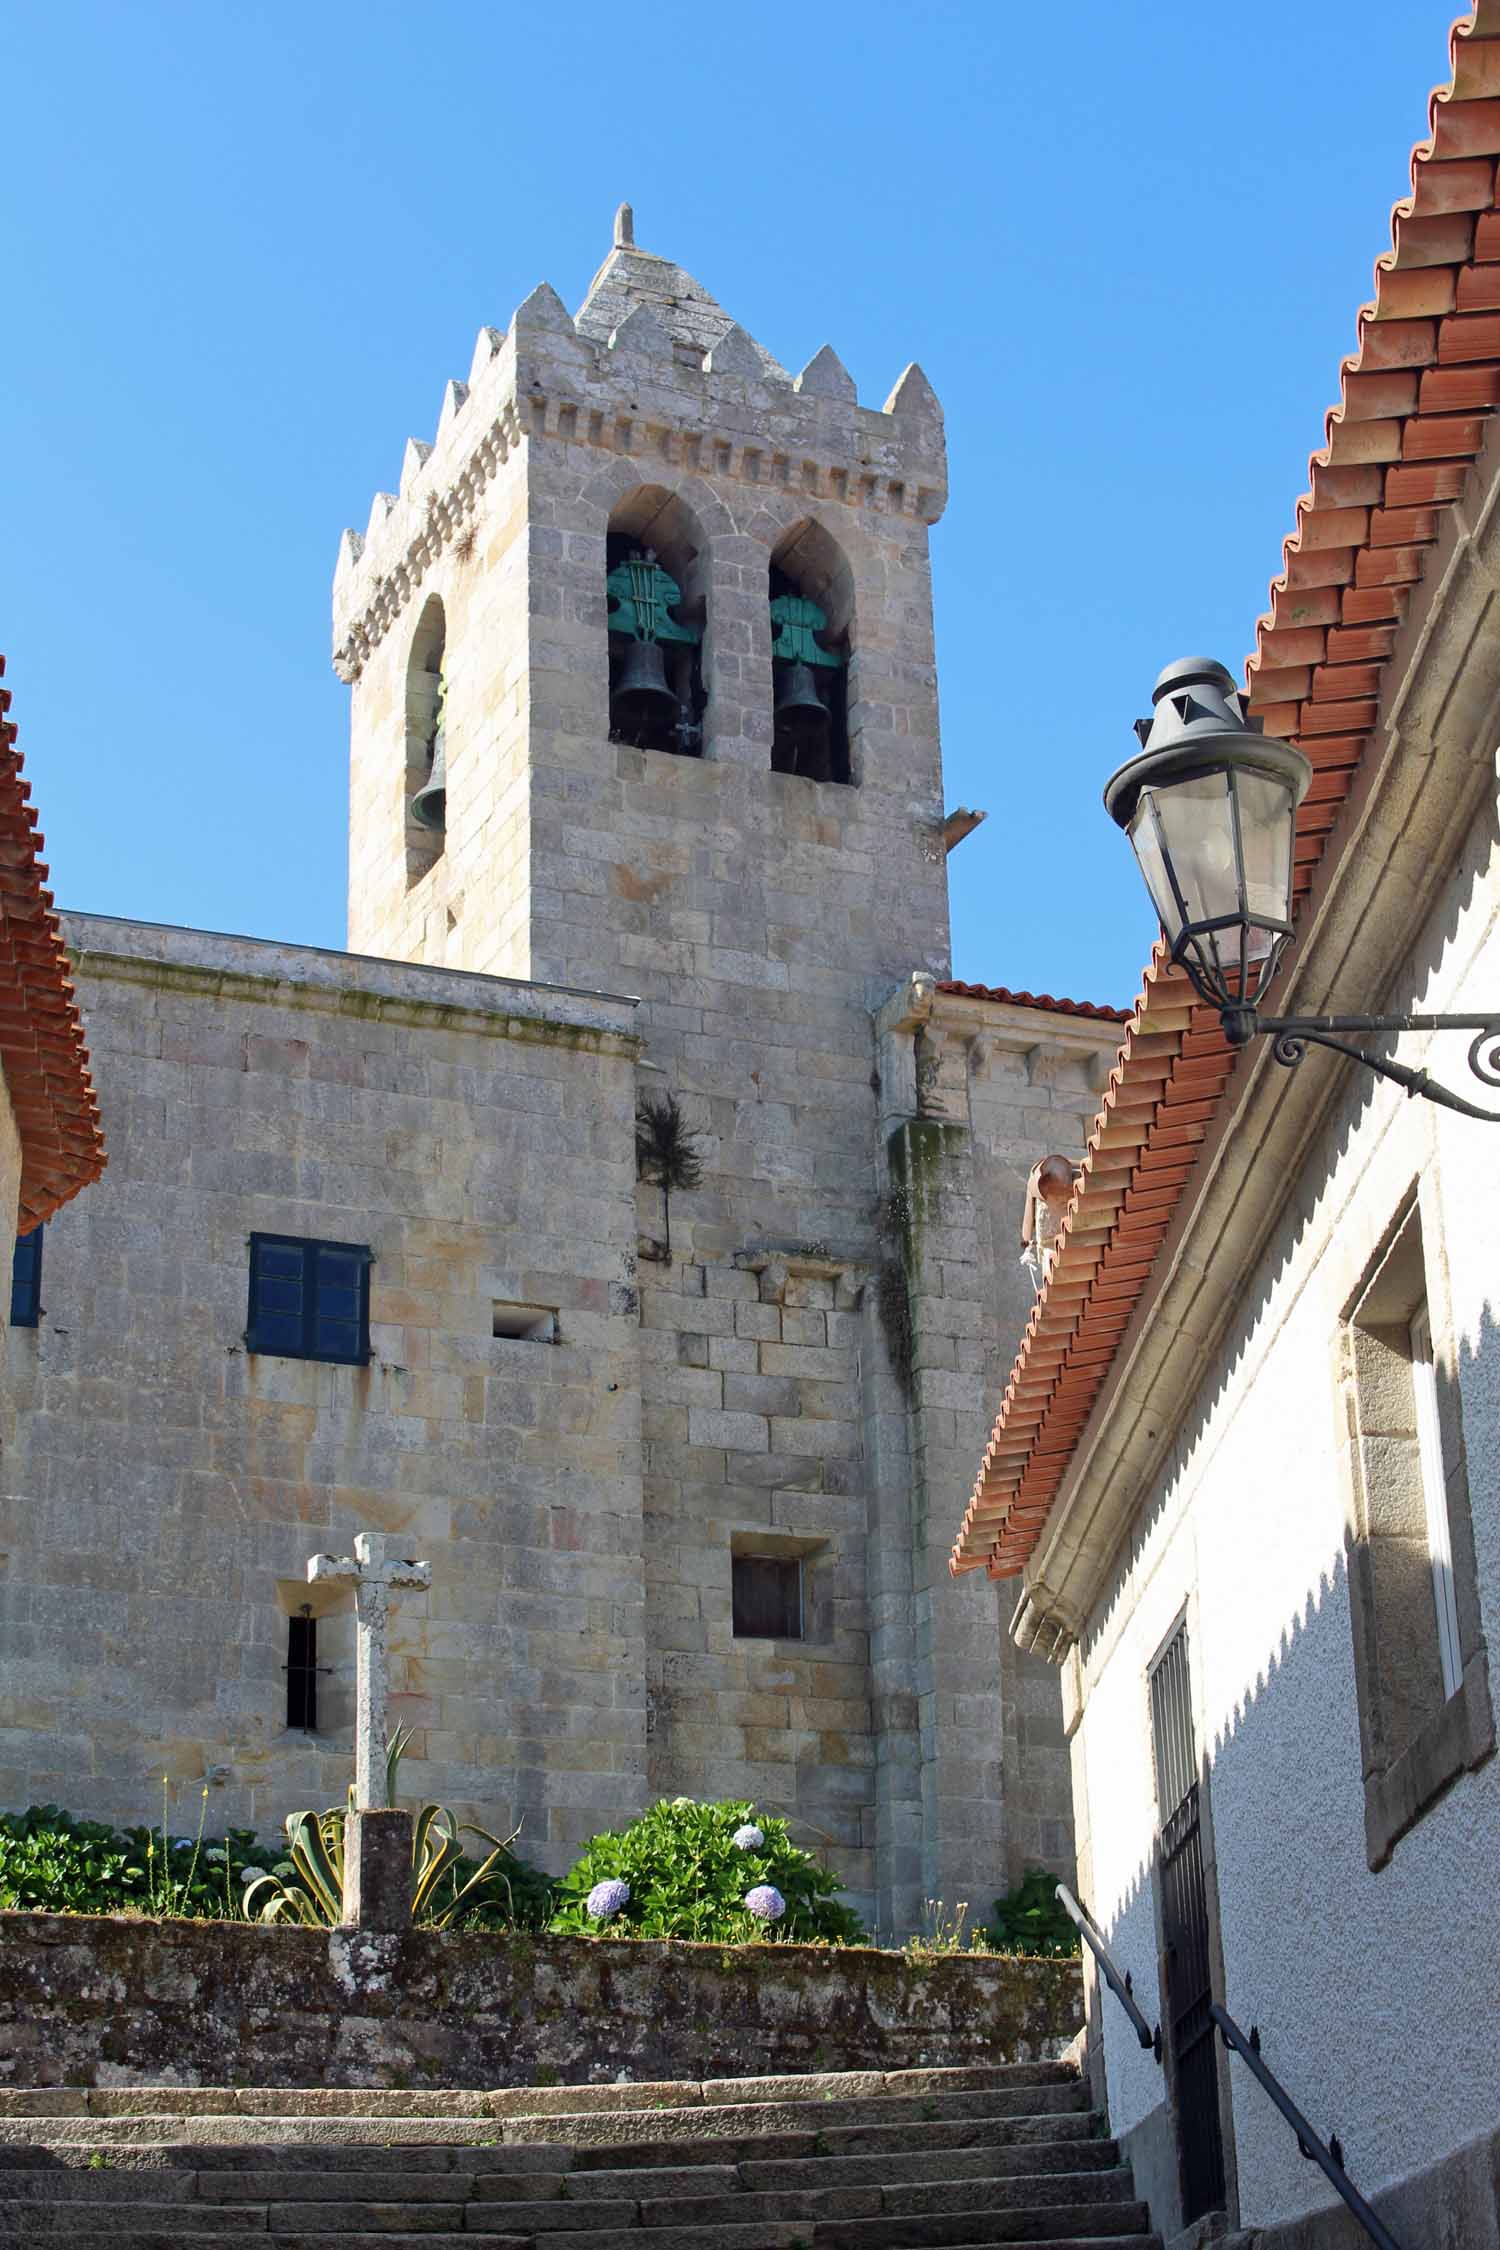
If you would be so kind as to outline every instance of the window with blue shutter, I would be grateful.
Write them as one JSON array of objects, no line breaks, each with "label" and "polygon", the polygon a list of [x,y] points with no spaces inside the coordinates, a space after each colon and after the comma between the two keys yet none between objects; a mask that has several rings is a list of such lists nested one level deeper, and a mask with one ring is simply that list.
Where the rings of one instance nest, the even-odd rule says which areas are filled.
[{"label": "window with blue shutter", "polygon": [[41,1311],[40,1290],[42,1259],[43,1226],[39,1224],[30,1231],[16,1237],[13,1259],[10,1326],[38,1326]]},{"label": "window with blue shutter", "polygon": [[255,1233],[250,1236],[249,1314],[245,1341],[250,1352],[362,1365],[369,1360],[368,1293],[371,1252],[363,1246]]}]

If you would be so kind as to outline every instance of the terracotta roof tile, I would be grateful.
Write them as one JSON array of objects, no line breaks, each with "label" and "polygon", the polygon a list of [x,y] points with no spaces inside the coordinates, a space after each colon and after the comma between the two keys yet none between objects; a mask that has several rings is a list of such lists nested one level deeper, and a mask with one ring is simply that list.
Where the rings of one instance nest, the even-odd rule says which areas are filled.
[{"label": "terracotta roof tile", "polygon": [[1103,1004],[1087,1003],[1017,990],[952,980],[943,980],[935,988],[942,993],[1092,1019],[1126,1022],[1131,1011]]},{"label": "terracotta roof tile", "polygon": [[7,717],[11,693],[0,686],[0,1068],[20,1136],[22,1156],[18,1224],[23,1232],[45,1219],[103,1171],[104,1147],[81,1022],[51,895],[42,885],[48,870],[39,857],[42,843],[16,743],[17,729]]},{"label": "terracotta roof tile", "polygon": [[[1378,718],[1384,677],[1405,605],[1500,400],[1500,210],[1500,0],[1481,0],[1450,32],[1451,83],[1430,98],[1429,137],[1412,154],[1412,192],[1392,213],[1392,248],[1377,261],[1374,302],[1359,313],[1357,350],[1341,369],[1340,400],[1326,418],[1324,449],[1315,456],[1246,674],[1253,707],[1268,731],[1299,743],[1315,764],[1294,847],[1294,897],[1304,899]],[[1213,1011],[1202,1006],[1159,944],[1145,974],[1053,1253],[1047,1283],[1032,1310],[952,1555],[950,1568],[1012,1577],[1025,1567],[1184,1191],[1234,1062]]]}]

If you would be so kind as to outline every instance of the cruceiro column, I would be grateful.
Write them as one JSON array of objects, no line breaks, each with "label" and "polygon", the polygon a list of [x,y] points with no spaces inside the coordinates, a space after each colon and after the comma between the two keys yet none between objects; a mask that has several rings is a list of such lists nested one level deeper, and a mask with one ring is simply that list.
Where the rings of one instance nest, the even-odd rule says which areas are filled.
[{"label": "cruceiro column", "polygon": [[343,1920],[346,1925],[389,1932],[410,1925],[412,1828],[410,1815],[387,1806],[388,1617],[391,1588],[427,1588],[431,1582],[431,1563],[407,1558],[395,1541],[382,1534],[359,1533],[355,1536],[353,1556],[314,1555],[307,1564],[308,1582],[350,1581],[356,1594],[357,1664],[354,1803],[345,1830]]}]

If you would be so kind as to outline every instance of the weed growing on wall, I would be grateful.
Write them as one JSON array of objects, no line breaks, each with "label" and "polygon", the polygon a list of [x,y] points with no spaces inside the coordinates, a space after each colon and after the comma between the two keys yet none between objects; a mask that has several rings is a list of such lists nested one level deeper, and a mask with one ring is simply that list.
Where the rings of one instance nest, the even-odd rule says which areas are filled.
[{"label": "weed growing on wall", "polygon": [[867,1935],[858,1917],[838,1900],[838,1878],[790,1840],[785,1820],[759,1814],[746,1802],[701,1803],[681,1798],[656,1803],[627,1828],[595,1835],[558,1887],[558,1907],[549,1926],[555,1933],[689,1939],[730,1944],[768,1937],[797,1941],[860,1943]]}]

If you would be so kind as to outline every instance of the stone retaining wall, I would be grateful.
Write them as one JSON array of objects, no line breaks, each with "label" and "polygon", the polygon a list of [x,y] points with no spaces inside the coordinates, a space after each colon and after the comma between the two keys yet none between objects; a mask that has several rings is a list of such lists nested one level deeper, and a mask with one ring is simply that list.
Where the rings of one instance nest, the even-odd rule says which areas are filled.
[{"label": "stone retaining wall", "polygon": [[1059,2053],[1083,2020],[1078,1963],[965,1955],[915,1963],[891,1952],[768,1945],[750,1947],[412,1932],[397,1936],[117,1918],[0,1914],[0,2082],[16,2086],[236,2085],[250,2087],[485,2088],[968,2065],[1046,2059]]}]

